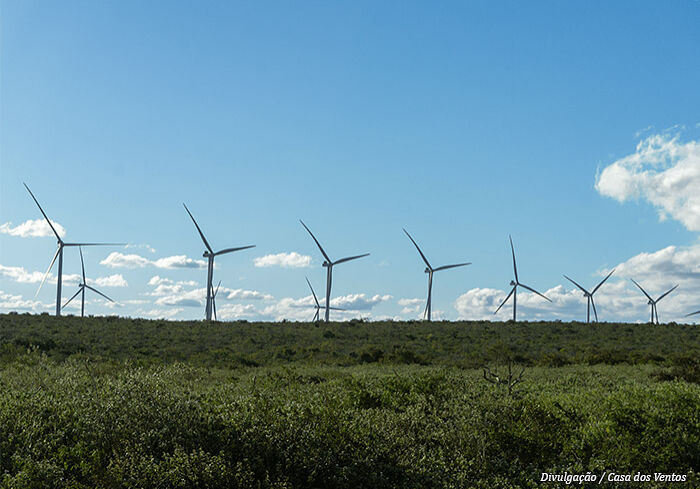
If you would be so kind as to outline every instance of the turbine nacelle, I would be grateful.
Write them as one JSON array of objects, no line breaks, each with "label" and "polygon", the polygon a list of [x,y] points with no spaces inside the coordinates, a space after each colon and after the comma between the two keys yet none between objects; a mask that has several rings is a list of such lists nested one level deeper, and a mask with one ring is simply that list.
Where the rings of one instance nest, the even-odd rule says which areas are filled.
[{"label": "turbine nacelle", "polygon": [[328,267],[332,265],[327,261],[324,260],[322,264],[322,267]]},{"label": "turbine nacelle", "polygon": [[431,269],[426,267],[424,271],[424,272],[429,274],[429,272],[430,274],[432,270]]},{"label": "turbine nacelle", "polygon": [[513,280],[510,281],[510,286],[514,286],[519,285]]}]

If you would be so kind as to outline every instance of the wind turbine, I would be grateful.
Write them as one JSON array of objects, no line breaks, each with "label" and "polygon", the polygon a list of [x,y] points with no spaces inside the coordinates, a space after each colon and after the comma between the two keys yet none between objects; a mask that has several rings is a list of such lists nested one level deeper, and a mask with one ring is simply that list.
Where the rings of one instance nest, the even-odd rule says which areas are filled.
[{"label": "wind turbine", "polygon": [[635,281],[631,279],[634,284],[641,290],[648,299],[648,303],[651,307],[651,323],[654,324],[654,318],[656,318],[656,324],[659,324],[657,305],[658,302],[669,294],[679,286],[678,284],[660,296],[655,300]]},{"label": "wind turbine", "polygon": [[256,245],[250,245],[241,247],[224,249],[216,252],[214,252],[205,237],[203,233],[187,206],[183,202],[183,205],[191,218],[206,248],[202,256],[208,259],[207,288],[207,293],[205,315],[207,321],[210,321],[212,317],[212,305],[213,283],[213,278],[214,258],[217,256],[254,247]]},{"label": "wind turbine", "polygon": [[589,292],[576,282],[572,279],[565,275],[562,275],[571,282],[582,291],[587,299],[587,323],[590,323],[590,310],[592,304],[595,317],[595,321],[598,322],[598,318],[593,296],[598,289],[603,285],[614,272],[614,268],[592,291],[593,292]]},{"label": "wind turbine", "polygon": [[449,265],[433,268],[432,267],[416,242],[407,231],[403,229],[404,233],[407,235],[418,251],[426,265],[425,273],[428,273],[428,293],[426,307],[424,313],[424,320],[427,314],[427,320],[430,321],[431,319],[432,285],[433,279],[433,273],[439,271],[469,265],[471,264],[471,262]]},{"label": "wind turbine", "polygon": [[216,288],[213,292],[212,297],[212,303],[214,320],[217,321],[216,304],[215,300],[221,283],[221,281],[219,281]]},{"label": "wind turbine", "polygon": [[[307,277],[305,277],[308,284],[311,290],[315,303],[314,308],[315,306],[315,314],[312,320],[314,322],[318,321],[320,317],[320,311],[321,307],[313,288],[312,287]],[[337,310],[341,311],[345,310],[345,309],[334,307],[330,307],[331,310]]]},{"label": "wind turbine", "polygon": [[77,295],[82,293],[81,298],[81,317],[84,317],[85,295],[85,288],[89,289],[105,298],[111,302],[115,303],[115,301],[96,289],[86,284],[86,279],[85,270],[82,249],[79,245],[79,250],[80,254],[82,271],[82,282],[78,286],[78,291],[61,307],[65,308]]},{"label": "wind turbine", "polygon": [[61,238],[36,198],[27,185],[23,183],[25,187],[28,191],[55,235],[57,240],[57,249],[49,266],[35,295],[37,296],[50,272],[57,258],[58,258],[57,290],[56,301],[56,316],[61,316],[61,310],[62,275],[63,261],[63,253],[64,247],[87,246],[119,246],[123,243],[66,243]]},{"label": "wind turbine", "polygon": [[326,253],[316,238],[307,226],[300,220],[301,223],[311,236],[317,245],[325,259],[322,266],[327,268],[327,280],[326,293],[325,314],[325,321],[329,322],[329,313],[331,309],[330,304],[330,300],[332,280],[332,272],[333,266],[349,261],[364,257],[369,255],[369,253],[343,258],[333,262]]},{"label": "wind turbine", "polygon": [[514,272],[515,280],[511,280],[510,285],[513,286],[511,291],[494,313],[495,315],[508,300],[513,295],[513,321],[517,321],[517,287],[520,286],[540,296],[550,302],[551,300],[534,289],[526,285],[519,282],[516,261],[512,239],[513,238],[509,235],[513,261]]}]

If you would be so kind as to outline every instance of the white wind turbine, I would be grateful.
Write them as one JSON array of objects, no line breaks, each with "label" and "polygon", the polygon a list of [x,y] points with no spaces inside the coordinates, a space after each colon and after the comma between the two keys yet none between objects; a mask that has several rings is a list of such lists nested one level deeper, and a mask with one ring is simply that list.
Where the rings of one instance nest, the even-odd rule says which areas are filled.
[{"label": "white wind turbine", "polygon": [[509,234],[510,243],[511,247],[514,271],[514,280],[511,280],[510,285],[513,286],[511,291],[494,313],[495,315],[508,300],[513,295],[513,321],[517,321],[517,287],[520,286],[536,294],[550,302],[551,300],[536,290],[526,285],[519,282],[516,261],[512,239]]},{"label": "white wind turbine", "polygon": [[431,320],[432,287],[433,279],[433,273],[435,272],[458,267],[466,266],[471,264],[471,262],[448,265],[435,268],[432,267],[416,242],[407,231],[403,229],[404,233],[407,235],[418,251],[426,265],[425,273],[428,274],[428,291],[426,307],[424,311],[424,319]]},{"label": "white wind turbine", "polygon": [[648,303],[651,307],[651,321],[652,325],[656,319],[656,324],[660,324],[658,315],[657,304],[659,301],[668,295],[680,285],[675,286],[660,296],[655,300],[635,281],[632,278],[631,280],[644,294],[648,299]]},{"label": "white wind turbine", "polygon": [[81,297],[81,317],[84,317],[85,299],[85,290],[86,288],[100,295],[108,300],[113,303],[115,303],[115,301],[101,292],[91,286],[87,285],[86,280],[85,270],[82,249],[79,245],[80,259],[81,257],[82,278],[82,282],[78,286],[78,291],[61,307],[65,308],[78,294],[82,294]]},{"label": "white wind turbine", "polygon": [[[315,314],[312,320],[314,323],[320,319],[320,312],[321,306],[318,300],[314,290],[309,281],[307,277],[305,277],[313,296],[315,303],[314,305],[315,309]],[[330,307],[331,311],[332,310],[344,311],[345,309],[334,307]]]},{"label": "white wind turbine", "polygon": [[332,272],[333,266],[349,261],[364,257],[369,255],[369,253],[343,258],[333,262],[326,253],[316,238],[307,226],[300,220],[301,223],[311,236],[317,245],[325,259],[322,266],[327,268],[327,282],[326,293],[325,314],[325,321],[329,322],[330,302],[332,279]]},{"label": "white wind turbine", "polygon": [[55,315],[60,317],[61,311],[62,275],[63,267],[63,251],[65,247],[86,246],[120,246],[124,243],[67,243],[63,241],[34,195],[24,182],[25,189],[26,188],[56,237],[57,241],[57,249],[49,266],[35,295],[38,295],[52,268],[58,257],[57,289]]},{"label": "white wind turbine", "polygon": [[185,204],[182,203],[193,222],[206,248],[202,256],[208,259],[207,288],[207,293],[205,315],[207,321],[210,321],[212,317],[212,305],[214,258],[217,256],[254,247],[256,245],[250,245],[241,247],[224,249],[216,252],[214,252],[193,216]]},{"label": "white wind turbine", "polygon": [[593,292],[589,292],[576,282],[572,279],[565,275],[562,275],[571,282],[582,291],[587,299],[587,323],[590,323],[590,310],[592,305],[595,317],[595,321],[598,322],[598,318],[593,296],[598,289],[603,285],[614,272],[614,268],[592,291]]}]

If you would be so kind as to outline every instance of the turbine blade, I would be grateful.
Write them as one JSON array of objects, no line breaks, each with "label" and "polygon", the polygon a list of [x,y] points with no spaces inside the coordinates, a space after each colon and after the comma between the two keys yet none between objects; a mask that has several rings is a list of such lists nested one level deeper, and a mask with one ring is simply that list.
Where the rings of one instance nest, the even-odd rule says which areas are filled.
[{"label": "turbine blade", "polygon": [[219,251],[213,254],[216,256],[225,254],[233,252],[247,249],[255,247],[257,245],[249,245],[247,246],[240,247],[234,248],[230,248]]},{"label": "turbine blade", "polygon": [[83,280],[83,284],[86,284],[85,270],[83,256],[81,247],[79,247],[80,256],[81,260],[82,274]]},{"label": "turbine blade", "polygon": [[689,317],[695,315],[700,314],[700,310],[697,311],[686,315],[685,317]]},{"label": "turbine blade", "polygon": [[84,285],[84,287],[89,289],[105,298],[110,301],[114,303],[116,303],[115,301],[96,289],[88,285]]},{"label": "turbine blade", "polygon": [[183,205],[191,218],[197,229],[208,251],[213,254],[213,250],[206,239],[202,231],[191,213],[185,204],[183,202]]},{"label": "turbine blade", "polygon": [[615,269],[613,269],[599,284],[595,287],[592,293],[593,294],[607,281],[610,276],[614,273]]},{"label": "turbine blade", "polygon": [[587,290],[585,289],[580,285],[572,279],[565,275],[563,275],[565,278],[571,282],[586,294],[589,294]]},{"label": "turbine blade", "polygon": [[404,228],[403,230],[405,233],[413,243],[420,255],[424,261],[428,268],[432,270],[432,268],[427,259],[419,247],[416,242],[411,236]]},{"label": "turbine blade", "polygon": [[664,298],[665,297],[673,291],[680,285],[678,284],[659,297],[656,301],[657,302]]},{"label": "turbine blade", "polygon": [[637,282],[632,279],[630,279],[644,294],[651,302],[654,302],[652,298],[647,293]]},{"label": "turbine blade", "polygon": [[62,309],[66,307],[74,298],[78,296],[83,289],[81,288],[83,287],[79,287],[78,291],[62,306]]},{"label": "turbine blade", "polygon": [[345,311],[347,309],[335,307],[330,307],[331,310]]},{"label": "turbine blade", "polygon": [[38,294],[47,278],[52,267],[56,260],[56,259],[61,251],[61,246],[59,243],[59,247],[58,247],[56,252],[44,276],[36,293],[35,292],[35,297],[39,295]]},{"label": "turbine blade", "polygon": [[513,243],[512,238],[509,234],[509,237],[512,253],[513,264],[514,268],[515,282],[518,283],[519,281],[518,277],[516,261]]},{"label": "turbine blade", "polygon": [[330,264],[332,261],[328,256],[324,250],[319,242],[307,226],[300,219],[300,222],[307,231],[311,236],[317,245],[325,259]]},{"label": "turbine blade", "polygon": [[370,253],[365,253],[365,254],[354,256],[343,258],[333,263],[333,265],[337,265],[338,264],[349,261],[368,256],[369,254]]},{"label": "turbine blade", "polygon": [[215,290],[213,293],[213,298],[215,299],[216,296],[218,292],[221,282],[222,281],[219,281]]},{"label": "turbine blade", "polygon": [[41,206],[40,205],[34,195],[26,184],[27,183],[23,183],[23,184],[28,191],[38,207],[39,207],[40,211],[46,220],[58,240],[58,241],[62,241],[59,235]]},{"label": "turbine blade", "polygon": [[316,303],[316,307],[320,308],[320,305],[314,290],[310,283],[310,282],[307,277],[305,277],[308,285],[309,285],[310,288],[315,302]]},{"label": "turbine blade", "polygon": [[593,307],[595,318],[596,322],[598,322],[597,310],[596,309],[594,301],[592,296],[589,298],[591,299],[591,303]]},{"label": "turbine blade", "polygon": [[64,247],[65,246],[69,247],[74,246],[123,246],[127,244],[125,243],[64,243]]},{"label": "turbine blade", "polygon": [[511,291],[497,309],[494,313],[495,314],[497,313],[513,294],[515,290],[515,286]]},{"label": "turbine blade", "polygon": [[434,272],[448,269],[453,268],[459,267],[466,266],[471,264],[471,262],[466,262],[468,263],[464,263],[449,265],[443,266],[436,268],[433,270]]},{"label": "turbine blade", "polygon": [[528,286],[523,284],[519,284],[519,285],[528,290],[536,294],[550,302],[552,302],[551,300],[539,292],[532,288]]}]

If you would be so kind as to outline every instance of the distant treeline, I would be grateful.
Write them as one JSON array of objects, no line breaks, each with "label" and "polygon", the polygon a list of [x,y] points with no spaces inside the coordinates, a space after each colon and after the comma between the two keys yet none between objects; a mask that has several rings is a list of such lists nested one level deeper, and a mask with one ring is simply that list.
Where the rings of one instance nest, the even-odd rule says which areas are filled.
[{"label": "distant treeline", "polygon": [[314,365],[354,365],[366,363],[439,365],[471,368],[509,358],[525,366],[561,366],[569,364],[666,364],[675,362],[680,357],[700,358],[700,326],[670,323],[661,325],[616,323],[510,322],[467,321],[455,322],[364,322],[360,320],[340,323],[278,323],[175,321],[134,319],[115,317],[59,317],[11,313],[0,315],[0,362],[9,362],[30,349],[39,350],[58,362],[75,355],[118,361],[127,359],[150,363],[188,362],[194,365],[213,367],[268,366],[291,363]]}]

